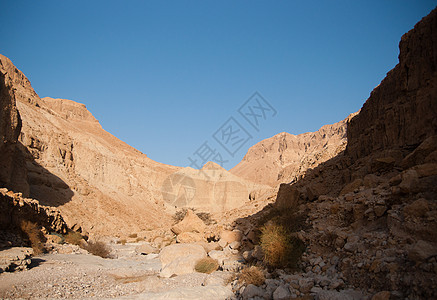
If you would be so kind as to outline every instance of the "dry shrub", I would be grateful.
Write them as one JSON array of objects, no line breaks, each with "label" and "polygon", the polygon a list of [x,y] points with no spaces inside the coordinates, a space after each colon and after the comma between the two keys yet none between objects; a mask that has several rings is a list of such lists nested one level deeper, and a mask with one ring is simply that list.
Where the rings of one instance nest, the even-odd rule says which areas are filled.
[{"label": "dry shrub", "polygon": [[210,225],[218,223],[212,218],[210,213],[204,212],[200,212],[195,214],[207,225]]},{"label": "dry shrub", "polygon": [[145,239],[142,237],[137,237],[136,240],[136,242],[144,241]]},{"label": "dry shrub", "polygon": [[135,233],[131,234],[127,237],[132,238],[137,238],[137,234]]},{"label": "dry shrub", "polygon": [[252,284],[258,286],[262,285],[265,281],[265,277],[264,274],[261,269],[256,266],[249,266],[251,267],[247,267],[242,270],[241,271],[239,276],[238,281],[241,282],[245,283],[247,285]]},{"label": "dry shrub", "polygon": [[120,244],[125,245],[127,242],[127,240],[125,239],[121,239],[119,242]]},{"label": "dry shrub", "polygon": [[31,246],[33,250],[35,255],[41,254],[46,252],[45,245],[44,246],[45,241],[45,237],[40,228],[37,224],[26,220],[22,221],[21,220],[20,227],[21,231],[26,235],[30,242]]},{"label": "dry shrub", "polygon": [[178,223],[184,219],[187,213],[188,209],[187,208],[183,208],[179,210],[178,210],[173,217],[174,222],[175,224]]},{"label": "dry shrub", "polygon": [[100,241],[94,241],[96,242],[89,241],[87,245],[83,248],[92,254],[104,258],[111,258],[110,251],[109,247],[104,243]]},{"label": "dry shrub", "polygon": [[219,266],[218,262],[216,260],[209,257],[207,257],[198,261],[195,266],[195,269],[197,272],[210,274],[211,273],[217,270]]},{"label": "dry shrub", "polygon": [[264,253],[264,261],[269,265],[273,267],[289,267],[296,268],[297,263],[305,249],[305,247],[302,241],[290,235],[288,231],[281,225],[270,222],[261,228],[260,245]]},{"label": "dry shrub", "polygon": [[69,231],[65,237],[65,241],[70,244],[76,245],[80,245],[83,239],[82,235],[78,232],[74,231]]},{"label": "dry shrub", "polygon": [[[195,209],[193,208],[189,208],[191,210],[207,225],[210,225],[218,223],[212,218],[210,213],[204,212],[195,212]],[[183,209],[178,210],[173,217],[173,219],[175,224],[178,223],[184,219],[186,215],[187,214],[188,208],[181,208]]]}]

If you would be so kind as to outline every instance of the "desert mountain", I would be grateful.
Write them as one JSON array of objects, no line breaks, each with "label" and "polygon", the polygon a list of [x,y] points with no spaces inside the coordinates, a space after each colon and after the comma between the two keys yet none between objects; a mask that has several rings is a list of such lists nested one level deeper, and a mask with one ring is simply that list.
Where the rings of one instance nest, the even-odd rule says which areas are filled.
[{"label": "desert mountain", "polygon": [[344,151],[347,143],[347,123],[356,113],[350,115],[345,119],[334,124],[321,127],[318,131],[294,135],[284,132],[262,141],[250,148],[240,163],[235,166],[230,172],[240,177],[262,184],[276,186],[281,183],[287,183],[298,179],[303,176],[309,168],[313,168]]},{"label": "desert mountain", "polygon": [[[105,131],[84,105],[70,100],[38,97],[24,74],[16,68],[8,58],[0,55],[0,68],[4,79],[1,84],[8,84],[10,89],[2,88],[3,98],[12,98],[3,111],[1,128],[4,139],[0,152],[5,153],[0,162],[6,166],[2,170],[1,185],[20,192],[25,196],[37,199],[43,204],[58,207],[70,227],[74,225],[88,231],[103,234],[116,234],[134,232],[170,225],[176,207],[191,207],[214,212],[228,210],[241,206],[248,200],[250,192],[269,189],[242,179],[211,163],[207,164],[202,170],[176,167],[155,162],[142,153]],[[13,143],[16,150],[11,149]]]}]

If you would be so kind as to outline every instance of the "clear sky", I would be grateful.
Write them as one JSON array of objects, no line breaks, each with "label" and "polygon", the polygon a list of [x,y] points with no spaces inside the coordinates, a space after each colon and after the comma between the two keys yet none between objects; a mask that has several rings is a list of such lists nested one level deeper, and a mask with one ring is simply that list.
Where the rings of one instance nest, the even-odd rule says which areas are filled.
[{"label": "clear sky", "polygon": [[[39,96],[70,99],[84,103],[106,130],[159,162],[181,166],[188,166],[195,153],[205,142],[226,160],[224,167],[229,169],[241,160],[248,148],[259,141],[284,131],[295,134],[316,130],[322,126],[342,120],[350,113],[359,110],[371,91],[398,62],[398,46],[401,36],[436,6],[435,1],[380,1],[134,1],[4,1],[0,1],[0,53],[10,58],[17,67],[26,74]],[[259,122],[258,131],[237,111],[256,90],[276,110],[276,116],[271,109]],[[248,132],[239,148],[226,152],[218,140],[225,137],[217,130],[228,128],[230,116]]]}]

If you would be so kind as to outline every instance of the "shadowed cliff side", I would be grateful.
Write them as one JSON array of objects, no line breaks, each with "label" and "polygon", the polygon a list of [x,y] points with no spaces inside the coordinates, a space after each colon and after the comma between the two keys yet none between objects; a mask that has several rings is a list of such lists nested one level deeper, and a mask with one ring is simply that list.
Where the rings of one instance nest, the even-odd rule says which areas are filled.
[{"label": "shadowed cliff side", "polygon": [[[428,299],[436,297],[437,271],[436,267],[437,241],[437,82],[437,8],[427,15],[410,31],[403,36],[400,45],[399,63],[371,94],[358,115],[351,120],[347,130],[348,144],[346,150],[307,172],[304,177],[291,184],[281,184],[275,203],[268,206],[258,213],[235,221],[234,226],[245,234],[243,250],[250,250],[259,243],[261,225],[272,223],[286,226],[289,235],[304,242],[306,249],[299,264],[300,272],[310,281],[315,293],[323,288],[322,279],[327,279],[325,285],[331,289],[330,283],[335,282],[335,289],[355,288],[371,295],[384,291],[391,298]],[[310,292],[303,289],[300,281],[294,285],[292,277],[289,290],[296,295]]]}]

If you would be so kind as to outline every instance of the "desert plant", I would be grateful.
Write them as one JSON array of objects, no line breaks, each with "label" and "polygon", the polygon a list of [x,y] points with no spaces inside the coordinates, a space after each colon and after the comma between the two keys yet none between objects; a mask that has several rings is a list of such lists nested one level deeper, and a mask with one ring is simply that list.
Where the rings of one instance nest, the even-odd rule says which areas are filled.
[{"label": "desert plant", "polygon": [[76,245],[80,245],[83,239],[82,235],[78,232],[74,231],[69,231],[64,237],[66,242],[70,244]]},{"label": "desert plant", "polygon": [[135,233],[131,234],[127,237],[132,238],[137,238],[138,235]]},{"label": "desert plant", "polygon": [[173,217],[174,222],[175,224],[183,220],[185,217],[187,213],[188,209],[187,208],[183,208],[179,210],[178,210]]},{"label": "desert plant", "polygon": [[218,223],[212,218],[210,213],[204,212],[200,212],[195,214],[207,225],[210,225]]},{"label": "desert plant", "polygon": [[207,257],[202,259],[201,259],[196,263],[195,268],[196,271],[201,273],[205,273],[209,274],[217,270],[219,266],[218,262],[216,260],[209,257]]},{"label": "desert plant", "polygon": [[136,240],[136,242],[144,241],[145,240],[144,237],[137,237]]},{"label": "desert plant", "polygon": [[20,228],[22,232],[26,235],[30,242],[31,246],[33,250],[36,255],[46,252],[45,245],[44,246],[45,240],[45,238],[39,226],[35,223],[30,221],[24,220],[20,222]]},{"label": "desert plant", "polygon": [[281,225],[276,224],[271,221],[261,228],[260,245],[264,253],[264,260],[269,266],[276,267],[288,267],[295,268],[298,261],[305,249],[303,242],[297,238],[291,236],[289,232]]},{"label": "desert plant", "polygon": [[92,254],[104,258],[111,258],[110,251],[109,247],[104,243],[100,241],[94,241],[96,242],[90,241],[88,241],[88,244],[83,248]]},{"label": "desert plant", "polygon": [[255,266],[249,266],[251,267],[246,267],[242,270],[241,271],[239,276],[238,281],[247,285],[252,284],[258,286],[262,285],[265,281],[265,277],[263,272],[259,267]]}]

